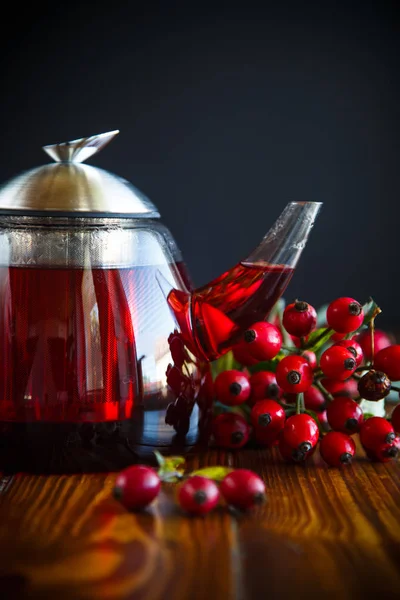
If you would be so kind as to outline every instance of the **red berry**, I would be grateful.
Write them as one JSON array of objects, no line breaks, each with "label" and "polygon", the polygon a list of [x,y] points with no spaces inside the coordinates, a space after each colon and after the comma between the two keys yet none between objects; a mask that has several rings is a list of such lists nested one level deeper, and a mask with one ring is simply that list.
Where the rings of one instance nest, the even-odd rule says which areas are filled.
[{"label": "red berry", "polygon": [[283,445],[291,449],[291,458],[297,462],[304,460],[309,452],[316,446],[319,436],[319,430],[317,424],[313,418],[304,413],[294,415],[287,420],[282,432],[282,441]]},{"label": "red berry", "polygon": [[303,337],[308,335],[315,328],[317,320],[317,314],[314,308],[310,305],[308,303],[296,300],[294,303],[287,305],[284,311],[282,322],[287,332],[292,335],[298,337]]},{"label": "red berry", "polygon": [[330,340],[335,343],[341,341],[345,338],[346,334],[345,333],[341,333],[335,332],[337,333],[332,334]]},{"label": "red berry", "polygon": [[329,378],[344,380],[348,378],[356,369],[356,360],[349,350],[340,346],[334,345],[327,349],[322,355],[320,361],[320,366],[325,376]]},{"label": "red berry", "polygon": [[[290,336],[290,337],[295,347],[300,349],[302,345],[302,340],[301,338],[291,335]],[[307,337],[306,337],[302,339],[304,339],[304,341],[308,342],[307,341]]]},{"label": "red berry", "polygon": [[340,395],[352,397],[354,396],[358,396],[358,391],[357,384],[356,380],[351,378],[344,381],[322,378],[321,382],[325,389],[329,392],[334,396]]},{"label": "red berry", "polygon": [[253,407],[251,411],[251,420],[253,427],[266,429],[271,432],[277,432],[281,431],[285,422],[285,411],[275,400],[267,399],[258,401]]},{"label": "red berry", "polygon": [[327,412],[325,409],[325,411],[318,413],[318,420],[320,424],[324,430],[328,430],[329,428],[329,424],[327,418]]},{"label": "red berry", "polygon": [[396,406],[391,415],[391,422],[393,427],[396,432],[400,433],[400,404]]},{"label": "red berry", "polygon": [[197,515],[203,515],[209,512],[217,506],[219,499],[219,491],[217,485],[211,480],[201,476],[193,476],[180,485],[178,492],[178,500],[180,505],[183,510],[190,514]]},{"label": "red berry", "polygon": [[253,405],[256,401],[264,399],[279,399],[282,395],[282,391],[277,384],[275,373],[268,371],[260,371],[250,376],[251,393],[250,398],[250,404]]},{"label": "red berry", "polygon": [[136,510],[144,508],[152,502],[157,496],[160,490],[161,485],[159,477],[155,471],[149,467],[141,465],[134,465],[120,472],[116,479],[113,493],[115,498],[119,500],[127,510]]},{"label": "red berry", "polygon": [[384,444],[392,444],[396,436],[393,427],[389,421],[382,417],[370,417],[360,426],[360,442],[364,448],[374,451],[380,446]]},{"label": "red berry", "polygon": [[247,348],[247,344],[242,341],[242,342],[234,346],[232,349],[235,360],[242,366],[252,366],[258,363],[258,360],[251,355]]},{"label": "red berry", "polygon": [[365,374],[358,382],[358,390],[361,397],[370,401],[377,401],[386,397],[390,392],[391,386],[391,382],[383,371],[376,371],[372,369]]},{"label": "red berry", "polygon": [[265,360],[269,360],[275,357],[281,349],[282,341],[282,335],[279,329],[271,323],[262,321],[253,324],[249,329],[245,331],[243,339],[247,346],[249,353],[255,358],[261,361]]},{"label": "red berry", "polygon": [[346,297],[342,297],[337,299],[330,303],[327,309],[327,320],[328,326],[338,333],[349,333],[359,328],[363,322],[364,316],[362,306],[354,299]]},{"label": "red berry", "polygon": [[247,510],[252,508],[265,502],[266,498],[266,492],[265,485],[261,478],[251,471],[244,469],[237,469],[228,474],[221,483],[220,488],[221,493],[228,504],[240,510]]},{"label": "red berry", "polygon": [[350,464],[351,461],[356,451],[356,447],[355,443],[351,437],[343,433],[335,431],[330,431],[321,439],[320,446],[320,453],[324,461],[329,465],[338,467],[344,464]]},{"label": "red berry", "polygon": [[361,424],[363,423],[364,417],[362,410],[358,404],[350,398],[345,396],[338,396],[327,406],[327,418],[329,424],[333,430],[351,435],[359,431]]},{"label": "red berry", "polygon": [[[371,330],[367,329],[359,334],[356,338],[362,349],[365,357],[368,361],[372,359],[372,349],[371,340],[372,342]],[[374,339],[374,352],[375,354],[384,348],[388,347],[392,344],[391,340],[387,334],[383,331],[375,328]]]},{"label": "red berry", "polygon": [[360,366],[363,361],[364,355],[361,346],[354,340],[343,340],[336,343],[335,346],[343,347],[348,349],[351,354],[352,354],[356,361],[356,367]]},{"label": "red berry", "polygon": [[294,355],[290,355],[285,357],[277,364],[276,377],[278,385],[287,393],[300,393],[305,391],[313,384],[313,371],[306,359],[300,356]]},{"label": "red berry", "polygon": [[375,355],[374,364],[374,368],[385,373],[391,380],[396,381],[400,381],[400,345],[391,345],[381,350]]},{"label": "red berry", "polygon": [[293,448],[285,442],[281,431],[278,440],[278,445],[279,451],[283,459],[287,461],[295,463],[299,463],[303,462],[313,455],[315,451],[316,445],[307,452],[302,452],[298,450],[293,450]]},{"label": "red berry", "polygon": [[214,419],[213,426],[213,433],[216,445],[228,449],[235,449],[243,447],[247,442],[249,438],[249,434],[250,430],[249,426],[243,417],[235,413],[224,413],[219,415]]},{"label": "red berry", "polygon": [[230,406],[233,406],[241,404],[249,398],[251,390],[248,377],[240,371],[234,370],[227,370],[220,373],[215,380],[214,387],[217,400],[223,404]]},{"label": "red berry", "polygon": [[302,352],[302,356],[308,361],[312,369],[315,369],[317,366],[317,358],[314,352],[309,350]]},{"label": "red berry", "polygon": [[396,438],[391,444],[382,444],[374,448],[373,450],[365,448],[365,451],[368,458],[373,461],[384,462],[388,462],[395,458],[399,455],[400,447],[400,439]]},{"label": "red berry", "polygon": [[312,385],[304,394],[304,401],[306,409],[313,411],[320,412],[324,411],[326,407],[326,402],[324,397],[321,391]]}]

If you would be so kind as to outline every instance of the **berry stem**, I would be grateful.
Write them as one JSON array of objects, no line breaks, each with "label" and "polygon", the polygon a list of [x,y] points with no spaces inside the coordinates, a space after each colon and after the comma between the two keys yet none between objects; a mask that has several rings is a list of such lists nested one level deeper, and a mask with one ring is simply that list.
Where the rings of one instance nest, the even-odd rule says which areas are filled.
[{"label": "berry stem", "polygon": [[369,324],[371,337],[371,359],[373,364],[374,358],[375,345],[374,342],[375,324],[374,325],[375,317],[373,317],[370,322]]},{"label": "berry stem", "polygon": [[357,374],[354,373],[350,376],[357,381],[361,379],[361,376]]},{"label": "berry stem", "polygon": [[300,414],[304,412],[305,410],[304,397],[304,393],[298,393],[296,399],[296,414]]},{"label": "berry stem", "polygon": [[335,399],[334,398],[330,392],[328,392],[321,382],[322,381],[316,380],[315,379],[314,384],[319,390],[323,395],[325,399],[329,402],[331,402]]},{"label": "berry stem", "polygon": [[283,350],[292,354],[298,353],[297,352],[297,348],[294,346],[290,346],[282,345],[281,350]]},{"label": "berry stem", "polygon": [[396,392],[400,392],[400,387],[396,386],[392,384],[391,386],[391,390],[395,391]]}]

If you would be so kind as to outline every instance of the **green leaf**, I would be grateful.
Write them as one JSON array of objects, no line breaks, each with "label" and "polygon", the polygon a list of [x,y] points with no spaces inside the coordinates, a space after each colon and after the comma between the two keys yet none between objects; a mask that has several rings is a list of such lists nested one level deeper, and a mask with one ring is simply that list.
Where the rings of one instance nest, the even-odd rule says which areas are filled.
[{"label": "green leaf", "polygon": [[227,474],[231,473],[234,469],[229,467],[217,466],[213,466],[211,467],[207,467],[200,469],[194,471],[190,473],[190,476],[194,476],[197,475],[202,476],[215,481],[222,481]]},{"label": "green leaf", "polygon": [[255,373],[261,371],[270,371],[275,372],[277,367],[278,362],[286,355],[284,353],[280,352],[275,358],[269,361],[264,361],[260,362],[255,365],[248,367],[248,369],[251,373]]},{"label": "green leaf", "polygon": [[161,453],[156,450],[155,449],[154,453],[156,457],[157,461],[158,464],[160,468],[163,468],[165,464],[165,460]]},{"label": "green leaf", "polygon": [[161,480],[169,482],[173,481],[177,481],[183,477],[184,468],[185,462],[185,458],[181,456],[169,456],[165,457],[161,455],[158,451],[154,451],[159,466],[158,473]]},{"label": "green leaf", "polygon": [[370,413],[368,413],[364,412],[363,415],[364,416],[364,420],[366,420],[370,418],[375,416],[374,414]]},{"label": "green leaf", "polygon": [[352,337],[353,336],[359,333],[368,326],[372,319],[379,315],[382,311],[375,301],[371,297],[368,302],[363,305],[364,317],[363,324],[356,331],[352,333]]},{"label": "green leaf", "polygon": [[268,316],[267,321],[271,323],[275,323],[274,322],[277,316],[278,317],[280,321],[281,320],[285,307],[286,303],[284,299],[280,298],[275,304],[272,308]]},{"label": "green leaf", "polygon": [[317,327],[319,328],[326,327],[327,322],[326,319],[326,312],[329,305],[327,304],[323,304],[325,305],[320,306],[317,311]]},{"label": "green leaf", "polygon": [[323,328],[320,328],[313,331],[309,336],[306,345],[305,343],[305,348],[311,350],[315,352],[319,350],[324,344],[326,344],[334,333],[332,329],[327,327]]},{"label": "green leaf", "polygon": [[174,471],[178,469],[185,464],[185,458],[182,456],[173,456],[171,457],[164,457],[165,464],[164,465],[164,470],[169,471]]},{"label": "green leaf", "polygon": [[215,361],[211,365],[211,370],[214,381],[218,374],[226,370],[230,370],[235,369],[239,370],[243,367],[234,359],[233,351],[228,351],[228,352]]},{"label": "green leaf", "polygon": [[181,481],[183,478],[183,473],[179,471],[174,472],[172,471],[173,472],[162,473],[158,473],[160,477],[161,480],[166,483],[175,483]]}]

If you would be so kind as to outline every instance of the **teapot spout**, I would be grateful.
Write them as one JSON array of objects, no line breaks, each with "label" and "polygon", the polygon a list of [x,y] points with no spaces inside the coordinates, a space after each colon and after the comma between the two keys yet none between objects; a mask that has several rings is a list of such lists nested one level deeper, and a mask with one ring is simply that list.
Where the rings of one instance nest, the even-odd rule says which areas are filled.
[{"label": "teapot spout", "polygon": [[281,215],[254,251],[244,260],[209,283],[189,293],[173,290],[168,295],[169,306],[185,330],[185,337],[190,338],[197,350],[196,354],[207,360],[214,360],[225,353],[237,343],[244,331],[256,322],[265,320],[274,305],[284,292],[293,274],[315,220],[321,207],[321,203],[307,202],[295,202],[287,205]]},{"label": "teapot spout", "polygon": [[307,242],[309,235],[323,203],[317,202],[292,202],[288,204],[275,223],[257,247],[242,263],[250,265],[262,264],[279,265],[284,265],[292,269],[296,267],[301,254]]}]

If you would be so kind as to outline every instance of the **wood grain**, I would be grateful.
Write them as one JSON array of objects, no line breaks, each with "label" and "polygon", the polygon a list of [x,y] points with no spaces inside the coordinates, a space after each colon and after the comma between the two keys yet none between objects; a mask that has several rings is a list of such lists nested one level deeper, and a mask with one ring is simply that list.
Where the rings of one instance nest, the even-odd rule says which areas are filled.
[{"label": "wood grain", "polygon": [[341,470],[326,468],[317,454],[307,466],[287,465],[273,452],[266,450],[247,450],[236,454],[212,451],[188,458],[190,469],[217,463],[253,469],[263,476],[269,491],[269,501],[263,509],[252,515],[235,515],[222,506],[207,518],[189,518],[180,513],[174,501],[175,486],[165,485],[159,499],[148,511],[130,515],[111,495],[115,475],[37,476],[21,475],[1,480],[0,488],[0,599],[32,598],[36,600],[124,599],[157,600],[215,599],[250,600],[261,598],[360,598],[371,597],[400,598],[400,463],[374,464],[361,457],[351,466]]}]

